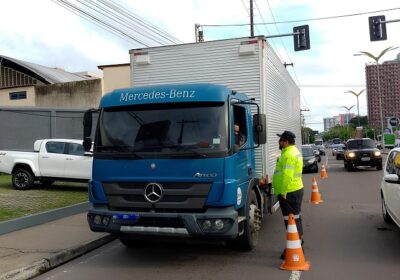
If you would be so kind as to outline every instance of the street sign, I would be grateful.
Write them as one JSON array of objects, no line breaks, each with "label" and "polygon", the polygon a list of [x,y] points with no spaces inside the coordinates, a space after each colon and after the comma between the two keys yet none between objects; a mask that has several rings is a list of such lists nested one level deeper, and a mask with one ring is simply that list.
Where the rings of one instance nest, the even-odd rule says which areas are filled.
[{"label": "street sign", "polygon": [[393,118],[390,118],[389,122],[391,126],[398,126],[399,124],[399,119],[395,117],[391,117]]}]

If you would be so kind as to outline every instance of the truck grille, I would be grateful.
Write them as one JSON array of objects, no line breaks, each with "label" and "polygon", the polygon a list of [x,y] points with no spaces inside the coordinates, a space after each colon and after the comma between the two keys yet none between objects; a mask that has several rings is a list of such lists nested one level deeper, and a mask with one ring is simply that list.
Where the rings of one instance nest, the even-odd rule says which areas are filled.
[{"label": "truck grille", "polygon": [[203,211],[205,202],[211,187],[211,183],[198,183],[188,182],[170,183],[172,182],[159,183],[163,189],[163,193],[162,197],[158,202],[152,203],[146,200],[145,195],[145,190],[147,183],[143,182],[103,182],[103,188],[108,200],[110,210],[129,211],[136,211],[147,212],[156,210],[157,212],[196,211]]}]

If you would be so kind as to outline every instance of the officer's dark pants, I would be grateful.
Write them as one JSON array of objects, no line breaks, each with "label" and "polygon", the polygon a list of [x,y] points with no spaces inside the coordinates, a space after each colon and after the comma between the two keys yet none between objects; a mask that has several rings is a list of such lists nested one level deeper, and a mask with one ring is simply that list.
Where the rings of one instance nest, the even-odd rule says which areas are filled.
[{"label": "officer's dark pants", "polygon": [[288,221],[288,217],[291,212],[295,217],[295,220],[300,239],[302,240],[303,236],[303,231],[301,215],[300,216],[301,210],[302,201],[304,193],[303,187],[302,189],[293,192],[287,193],[286,198],[287,199],[283,198],[281,195],[278,195],[278,198],[280,205],[281,210],[284,218],[285,226],[287,229]]}]

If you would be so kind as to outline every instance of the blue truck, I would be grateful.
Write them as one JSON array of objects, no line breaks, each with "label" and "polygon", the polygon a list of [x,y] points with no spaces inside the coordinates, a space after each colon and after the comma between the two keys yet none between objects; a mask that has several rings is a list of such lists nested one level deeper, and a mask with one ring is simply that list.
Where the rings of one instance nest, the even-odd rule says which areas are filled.
[{"label": "blue truck", "polygon": [[[298,89],[281,63],[276,64],[276,58],[263,37],[245,41],[254,46],[245,45],[241,52],[242,40],[224,40],[220,42],[210,42],[214,51],[210,53],[207,43],[191,44],[132,50],[132,79],[134,87],[115,90],[102,98],[98,109],[87,110],[84,117],[84,146],[89,151],[93,144],[93,158],[92,179],[89,183],[89,198],[92,206],[88,213],[88,222],[92,231],[114,233],[126,247],[136,246],[143,238],[172,237],[229,241],[245,249],[253,249],[256,245],[265,213],[276,211],[278,206],[273,195],[273,188],[270,183],[276,160],[279,154],[277,133],[287,129],[295,131],[300,136],[299,102]],[[214,61],[197,79],[193,79],[194,72],[205,67],[189,62],[205,52]],[[230,71],[231,79],[226,79],[226,72],[217,61],[228,52],[227,63],[232,63],[232,58],[237,59],[242,71]],[[248,82],[243,66],[247,63],[253,66],[249,71],[260,74],[260,68],[274,71],[270,74],[256,77],[257,83]],[[169,59],[170,70],[164,72],[158,58],[163,65]],[[226,45],[235,46],[233,55],[226,49]],[[91,125],[96,112],[97,125]],[[210,70],[214,79],[207,78]],[[270,68],[269,63],[274,63],[274,69]],[[169,51],[177,56],[168,56]],[[181,56],[184,50],[191,50]],[[202,51],[207,45],[209,50]],[[180,67],[173,67],[174,62]]]}]

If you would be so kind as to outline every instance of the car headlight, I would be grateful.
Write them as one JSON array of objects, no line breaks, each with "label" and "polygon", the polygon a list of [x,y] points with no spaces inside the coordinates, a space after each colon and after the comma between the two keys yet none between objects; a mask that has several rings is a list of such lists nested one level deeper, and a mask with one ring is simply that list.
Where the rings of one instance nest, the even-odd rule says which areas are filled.
[{"label": "car headlight", "polygon": [[381,152],[379,151],[375,151],[374,154],[374,156],[381,156]]},{"label": "car headlight", "polygon": [[346,155],[350,158],[351,158],[355,157],[355,153],[354,152],[350,152]]},{"label": "car headlight", "polygon": [[313,164],[315,161],[315,159],[310,159],[309,161],[308,159],[308,164]]}]

